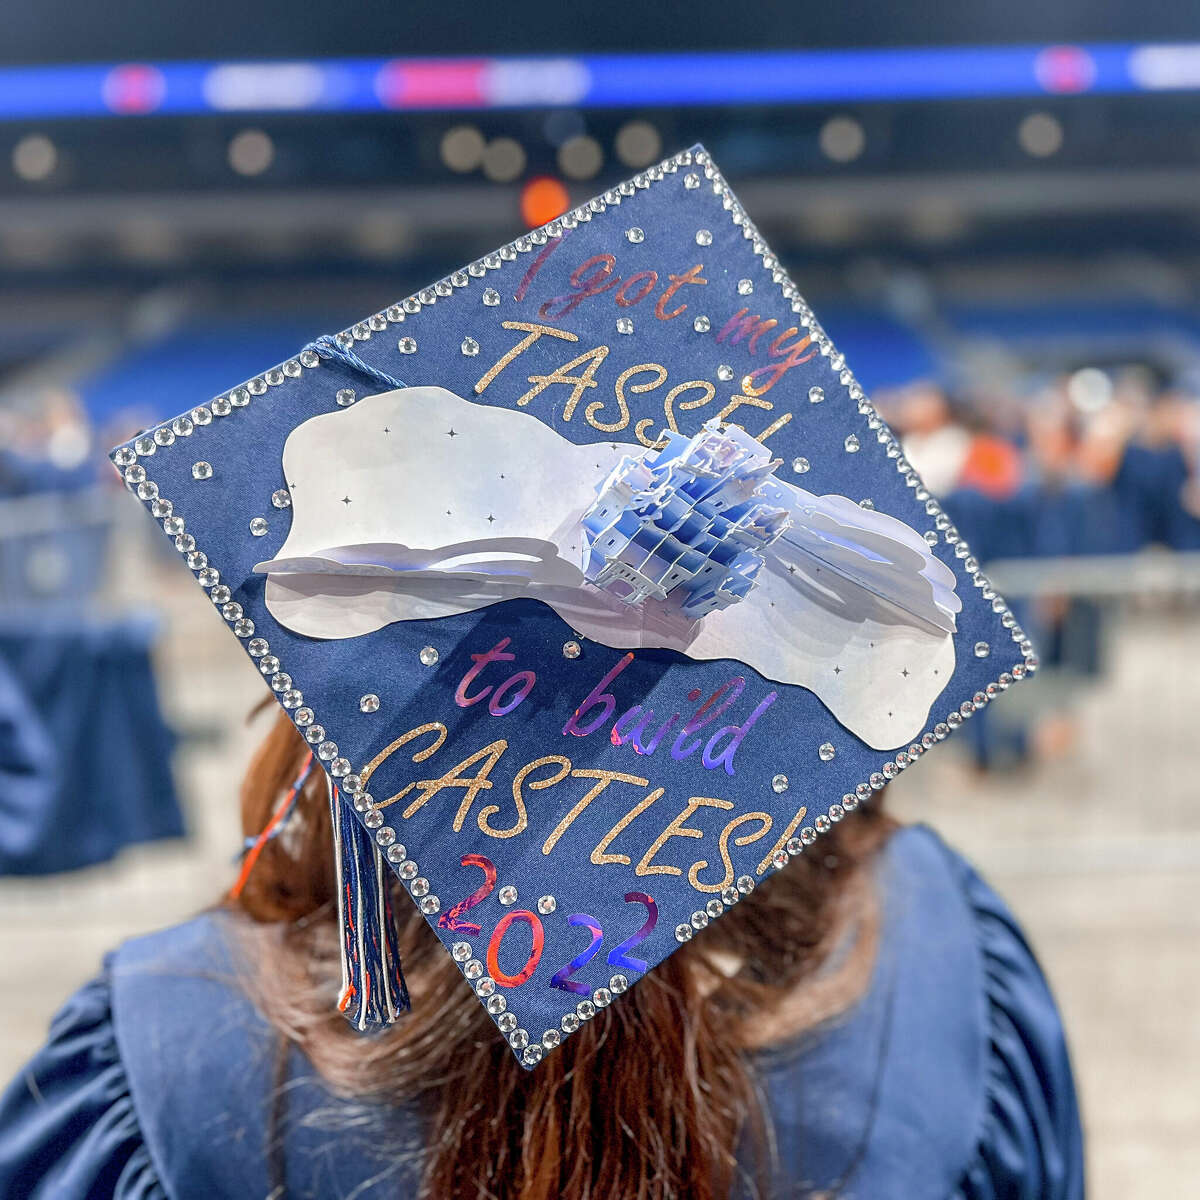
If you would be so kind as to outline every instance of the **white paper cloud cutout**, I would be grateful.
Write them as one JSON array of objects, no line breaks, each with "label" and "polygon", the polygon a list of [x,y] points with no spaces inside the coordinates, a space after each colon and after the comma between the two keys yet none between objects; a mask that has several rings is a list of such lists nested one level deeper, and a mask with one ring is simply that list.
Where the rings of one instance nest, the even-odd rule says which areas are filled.
[{"label": "white paper cloud cutout", "polygon": [[[255,568],[267,574],[266,605],[278,622],[303,635],[330,640],[364,635],[398,621],[440,618],[523,596],[544,601],[583,636],[615,648],[673,648],[696,660],[731,659],[745,663],[769,679],[810,688],[839,721],[875,749],[892,749],[916,737],[954,670],[954,576],[910,526],[839,496],[817,497],[781,480],[771,480],[772,500],[788,504],[794,521],[744,601],[692,623],[673,606],[650,600],[637,609],[584,582],[584,545],[578,519],[620,458],[645,452],[635,443],[574,444],[529,414],[471,403],[442,388],[412,387],[362,399],[351,407],[310,419],[289,433],[282,464],[292,495],[292,526],[276,558]],[[838,559],[839,540],[869,547],[877,568],[864,573],[862,556]]]}]

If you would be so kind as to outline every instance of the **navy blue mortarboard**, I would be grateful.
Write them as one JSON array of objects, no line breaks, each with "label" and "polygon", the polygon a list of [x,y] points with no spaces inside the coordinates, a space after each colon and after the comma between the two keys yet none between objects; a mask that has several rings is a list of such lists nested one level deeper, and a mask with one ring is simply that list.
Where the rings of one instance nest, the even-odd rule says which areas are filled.
[{"label": "navy blue mortarboard", "polygon": [[524,1065],[530,1066],[664,959],[1036,665],[1029,643],[705,152],[684,152],[442,280],[114,451],[113,460],[165,531],[327,771],[339,859],[346,972],[341,1002],[360,1026],[393,1019],[408,1001],[395,956],[386,870],[395,871]]}]

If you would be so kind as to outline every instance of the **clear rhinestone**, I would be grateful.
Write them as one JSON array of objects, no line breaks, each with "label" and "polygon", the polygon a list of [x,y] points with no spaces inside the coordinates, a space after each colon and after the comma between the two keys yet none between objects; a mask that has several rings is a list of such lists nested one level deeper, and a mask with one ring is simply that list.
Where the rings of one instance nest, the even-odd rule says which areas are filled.
[{"label": "clear rhinestone", "polygon": [[194,428],[193,423],[189,417],[185,416],[181,416],[174,419],[171,425],[172,431],[176,436],[183,437],[190,436],[193,432]]},{"label": "clear rhinestone", "polygon": [[213,469],[210,463],[206,461],[196,461],[191,468],[192,477],[199,481],[207,480],[213,476]]},{"label": "clear rhinestone", "polygon": [[555,897],[551,895],[543,895],[537,902],[537,908],[539,913],[543,915],[547,915],[555,911],[557,907]]},{"label": "clear rhinestone", "polygon": [[193,551],[187,555],[185,560],[189,568],[193,570],[200,570],[207,566],[207,555],[200,551]]},{"label": "clear rhinestone", "polygon": [[377,712],[380,707],[380,699],[378,695],[370,693],[362,696],[359,702],[359,708],[362,713],[368,714]]},{"label": "clear rhinestone", "polygon": [[244,618],[235,622],[232,627],[234,634],[239,638],[249,638],[255,633],[255,626],[253,621],[247,618]]},{"label": "clear rhinestone", "polygon": [[585,999],[577,1003],[576,1008],[577,1015],[583,1020],[590,1020],[595,1016],[596,1010],[595,1004],[590,1000]]},{"label": "clear rhinestone", "polygon": [[799,474],[807,473],[811,469],[811,465],[808,459],[800,456],[792,460],[792,469],[794,473]]},{"label": "clear rhinestone", "polygon": [[219,607],[228,603],[232,597],[232,591],[226,584],[220,584],[210,590],[210,598],[213,603]]},{"label": "clear rhinestone", "polygon": [[268,654],[260,657],[259,669],[265,675],[272,675],[280,669],[279,659],[275,655]]},{"label": "clear rhinestone", "polygon": [[171,429],[167,427],[163,427],[156,430],[154,434],[154,439],[157,444],[164,447],[172,444],[175,440],[175,436]]},{"label": "clear rhinestone", "polygon": [[485,968],[483,962],[478,959],[472,958],[463,965],[463,972],[465,977],[472,982],[481,978],[485,973]]},{"label": "clear rhinestone", "polygon": [[223,417],[228,416],[232,410],[232,406],[229,399],[225,397],[217,397],[211,403],[211,410],[215,416]]},{"label": "clear rhinestone", "polygon": [[330,774],[337,778],[342,778],[350,774],[352,768],[348,759],[344,757],[336,757],[330,764]]},{"label": "clear rhinestone", "polygon": [[697,245],[704,246],[709,246],[712,242],[712,232],[706,229],[699,229],[695,235],[695,241]]},{"label": "clear rhinestone", "polygon": [[256,379],[246,386],[234,389],[229,396],[229,403],[235,407],[244,407],[248,405],[250,400],[250,393],[261,394],[264,389],[261,380]]},{"label": "clear rhinestone", "polygon": [[294,709],[300,706],[303,701],[303,694],[297,689],[292,688],[285,691],[280,695],[280,702],[285,709]]},{"label": "clear rhinestone", "polygon": [[480,349],[479,344],[473,337],[468,336],[463,339],[460,347],[461,353],[465,356],[472,357],[478,355]]},{"label": "clear rhinestone", "polygon": [[311,708],[303,707],[296,711],[294,718],[296,724],[302,727],[310,726],[315,718],[315,714]]},{"label": "clear rhinestone", "polygon": [[440,911],[441,905],[440,899],[435,895],[428,895],[420,901],[419,907],[422,913],[429,915],[435,914]]},{"label": "clear rhinestone", "polygon": [[627,335],[634,333],[634,325],[632,320],[627,317],[619,317],[616,323],[616,328],[618,333]]},{"label": "clear rhinestone", "polygon": [[727,364],[722,364],[717,367],[716,373],[719,380],[726,382],[732,380],[734,373],[733,368]]},{"label": "clear rhinestone", "polygon": [[325,740],[325,736],[326,732],[324,726],[320,724],[312,724],[305,730],[305,739],[310,744],[315,745]]},{"label": "clear rhinestone", "polygon": [[488,1012],[494,1016],[504,1012],[507,1008],[507,1001],[505,996],[500,993],[496,993],[487,999],[486,1007]]},{"label": "clear rhinestone", "polygon": [[507,907],[513,905],[517,899],[517,890],[515,886],[511,885],[505,885],[500,888],[497,893],[497,898],[500,904]]},{"label": "clear rhinestone", "polygon": [[142,436],[135,441],[134,447],[138,455],[143,456],[150,456],[154,454],[157,447],[153,437],[149,436]]},{"label": "clear rhinestone", "polygon": [[724,906],[719,899],[714,898],[707,903],[705,907],[706,911],[711,918],[719,917],[724,912]]},{"label": "clear rhinestone", "polygon": [[140,465],[134,465],[128,467],[124,472],[124,478],[126,483],[130,485],[139,485],[146,480],[146,473],[145,468]]},{"label": "clear rhinestone", "polygon": [[814,404],[821,403],[825,398],[825,394],[823,388],[819,386],[814,386],[809,388],[808,395],[809,402]]},{"label": "clear rhinestone", "polygon": [[593,1001],[597,1008],[603,1008],[608,1006],[612,1000],[612,992],[606,987],[598,987],[593,993]]},{"label": "clear rhinestone", "polygon": [[136,453],[131,447],[125,446],[117,450],[113,456],[113,462],[118,467],[128,467],[136,462]]},{"label": "clear rhinestone", "polygon": [[548,1029],[543,1033],[542,1040],[542,1045],[547,1049],[552,1049],[556,1047],[561,1043],[562,1036],[558,1029]]},{"label": "clear rhinestone", "polygon": [[414,897],[419,898],[426,896],[429,892],[430,886],[428,879],[422,877],[418,877],[413,879],[410,885],[410,892]]},{"label": "clear rhinestone", "polygon": [[693,190],[700,187],[700,178],[696,173],[692,172],[684,176],[684,186],[689,190]]},{"label": "clear rhinestone", "polygon": [[247,649],[250,655],[257,658],[265,656],[269,651],[269,644],[266,639],[260,638],[255,638],[248,644]]},{"label": "clear rhinestone", "polygon": [[542,1046],[537,1044],[527,1046],[523,1051],[522,1056],[522,1060],[526,1065],[533,1066],[539,1063],[544,1055],[544,1051]]},{"label": "clear rhinestone", "polygon": [[317,751],[318,757],[323,761],[329,762],[338,756],[338,748],[336,743],[331,740],[324,740],[319,743]]},{"label": "clear rhinestone", "polygon": [[576,659],[580,657],[581,651],[581,646],[576,640],[569,640],[563,644],[562,651],[564,658],[571,659]]},{"label": "clear rhinestone", "polygon": [[[234,621],[240,618],[243,614],[242,606],[238,602],[230,601],[222,605],[221,610],[222,616],[229,621]],[[290,686],[290,676],[280,676],[276,678],[281,678],[286,680],[285,686]],[[281,687],[274,690],[283,690]]]},{"label": "clear rhinestone", "polygon": [[219,573],[215,568],[209,567],[201,571],[197,576],[197,580],[202,587],[209,588],[214,587],[219,581]]},{"label": "clear rhinestone", "polygon": [[818,755],[821,761],[826,762],[832,761],[835,756],[836,752],[835,748],[832,743],[827,742],[820,745],[818,751]]},{"label": "clear rhinestone", "polygon": [[268,532],[268,524],[265,518],[258,516],[249,521],[249,529],[253,536],[260,537],[264,535]]},{"label": "clear rhinestone", "polygon": [[335,400],[337,405],[343,407],[347,407],[353,404],[356,399],[356,394],[353,389],[343,388],[336,392]]},{"label": "clear rhinestone", "polygon": [[514,1030],[517,1026],[517,1018],[510,1012],[505,1012],[498,1018],[497,1023],[498,1028],[504,1033],[508,1033]]},{"label": "clear rhinestone", "polygon": [[438,651],[435,647],[427,645],[420,650],[419,655],[419,660],[423,666],[429,667],[437,664],[440,656]]},{"label": "clear rhinestone", "polygon": [[561,1019],[560,1025],[564,1033],[569,1035],[577,1031],[580,1025],[580,1020],[577,1014],[573,1013],[565,1013]]},{"label": "clear rhinestone", "polygon": [[751,876],[747,875],[742,875],[736,881],[736,886],[738,891],[743,895],[749,894],[754,890],[755,882]]},{"label": "clear rhinestone", "polygon": [[676,926],[675,935],[678,942],[688,942],[693,936],[694,932],[690,924],[682,923]]},{"label": "clear rhinestone", "polygon": [[748,295],[752,293],[754,289],[753,281],[747,278],[744,278],[738,281],[737,288],[738,295]]},{"label": "clear rhinestone", "polygon": [[693,329],[699,333],[705,333],[709,331],[711,327],[710,319],[705,315],[698,315],[693,322]]},{"label": "clear rhinestone", "polygon": [[153,501],[150,508],[151,514],[155,517],[160,519],[171,515],[173,511],[173,505],[171,501],[159,498]]},{"label": "clear rhinestone", "polygon": [[398,341],[398,348],[401,353],[408,355],[416,353],[417,349],[417,344],[414,338],[410,336],[405,336]]},{"label": "clear rhinestone", "polygon": [[847,436],[844,442],[844,447],[847,453],[852,453],[858,452],[860,448],[860,442],[856,435],[852,434]]},{"label": "clear rhinestone", "polygon": [[500,304],[501,300],[500,292],[493,288],[486,288],[482,295],[482,302],[487,306],[496,306]]},{"label": "clear rhinestone", "polygon": [[272,493],[271,500],[273,506],[278,509],[285,509],[291,506],[291,499],[290,492],[286,489],[277,489]]},{"label": "clear rhinestone", "polygon": [[618,995],[622,994],[629,989],[629,982],[628,977],[622,974],[616,974],[611,977],[609,986],[612,993]]},{"label": "clear rhinestone", "polygon": [[990,653],[990,645],[986,642],[980,641],[975,644],[974,649],[975,656],[979,658],[986,658]]},{"label": "clear rhinestone", "polygon": [[645,237],[644,232],[640,227],[632,227],[626,230],[625,236],[630,243],[637,244],[643,242]]},{"label": "clear rhinestone", "polygon": [[773,776],[771,783],[772,790],[777,793],[782,793],[788,790],[789,786],[789,781],[787,775],[781,773]]},{"label": "clear rhinestone", "polygon": [[472,957],[472,949],[469,943],[465,941],[458,941],[453,944],[451,952],[454,960],[461,963],[466,961]]},{"label": "clear rhinestone", "polygon": [[157,498],[159,490],[157,484],[152,481],[147,480],[137,485],[137,494],[139,498],[145,501]]}]

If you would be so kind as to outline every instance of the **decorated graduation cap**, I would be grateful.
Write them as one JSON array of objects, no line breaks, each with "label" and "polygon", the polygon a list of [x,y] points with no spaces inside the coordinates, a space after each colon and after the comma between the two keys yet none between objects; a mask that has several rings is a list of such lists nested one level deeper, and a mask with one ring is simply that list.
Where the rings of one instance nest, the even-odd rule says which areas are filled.
[{"label": "decorated graduation cap", "polygon": [[1036,665],[1030,644],[705,151],[687,150],[514,242],[114,451],[114,459],[327,772],[336,848],[344,971],[341,1007],[360,1028],[394,1020],[409,1003],[396,952],[389,871],[419,908],[522,1063],[529,1067],[793,858]]}]

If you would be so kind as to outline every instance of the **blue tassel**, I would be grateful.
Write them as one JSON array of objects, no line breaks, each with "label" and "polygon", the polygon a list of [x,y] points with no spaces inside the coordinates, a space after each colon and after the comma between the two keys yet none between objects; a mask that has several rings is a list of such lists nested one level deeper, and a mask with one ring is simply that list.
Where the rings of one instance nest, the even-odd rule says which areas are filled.
[{"label": "blue tassel", "polygon": [[358,1031],[378,1030],[391,1024],[412,1007],[401,966],[390,888],[391,874],[378,848],[330,778],[329,792],[335,859],[335,881],[337,886],[342,978],[338,1008]]}]

